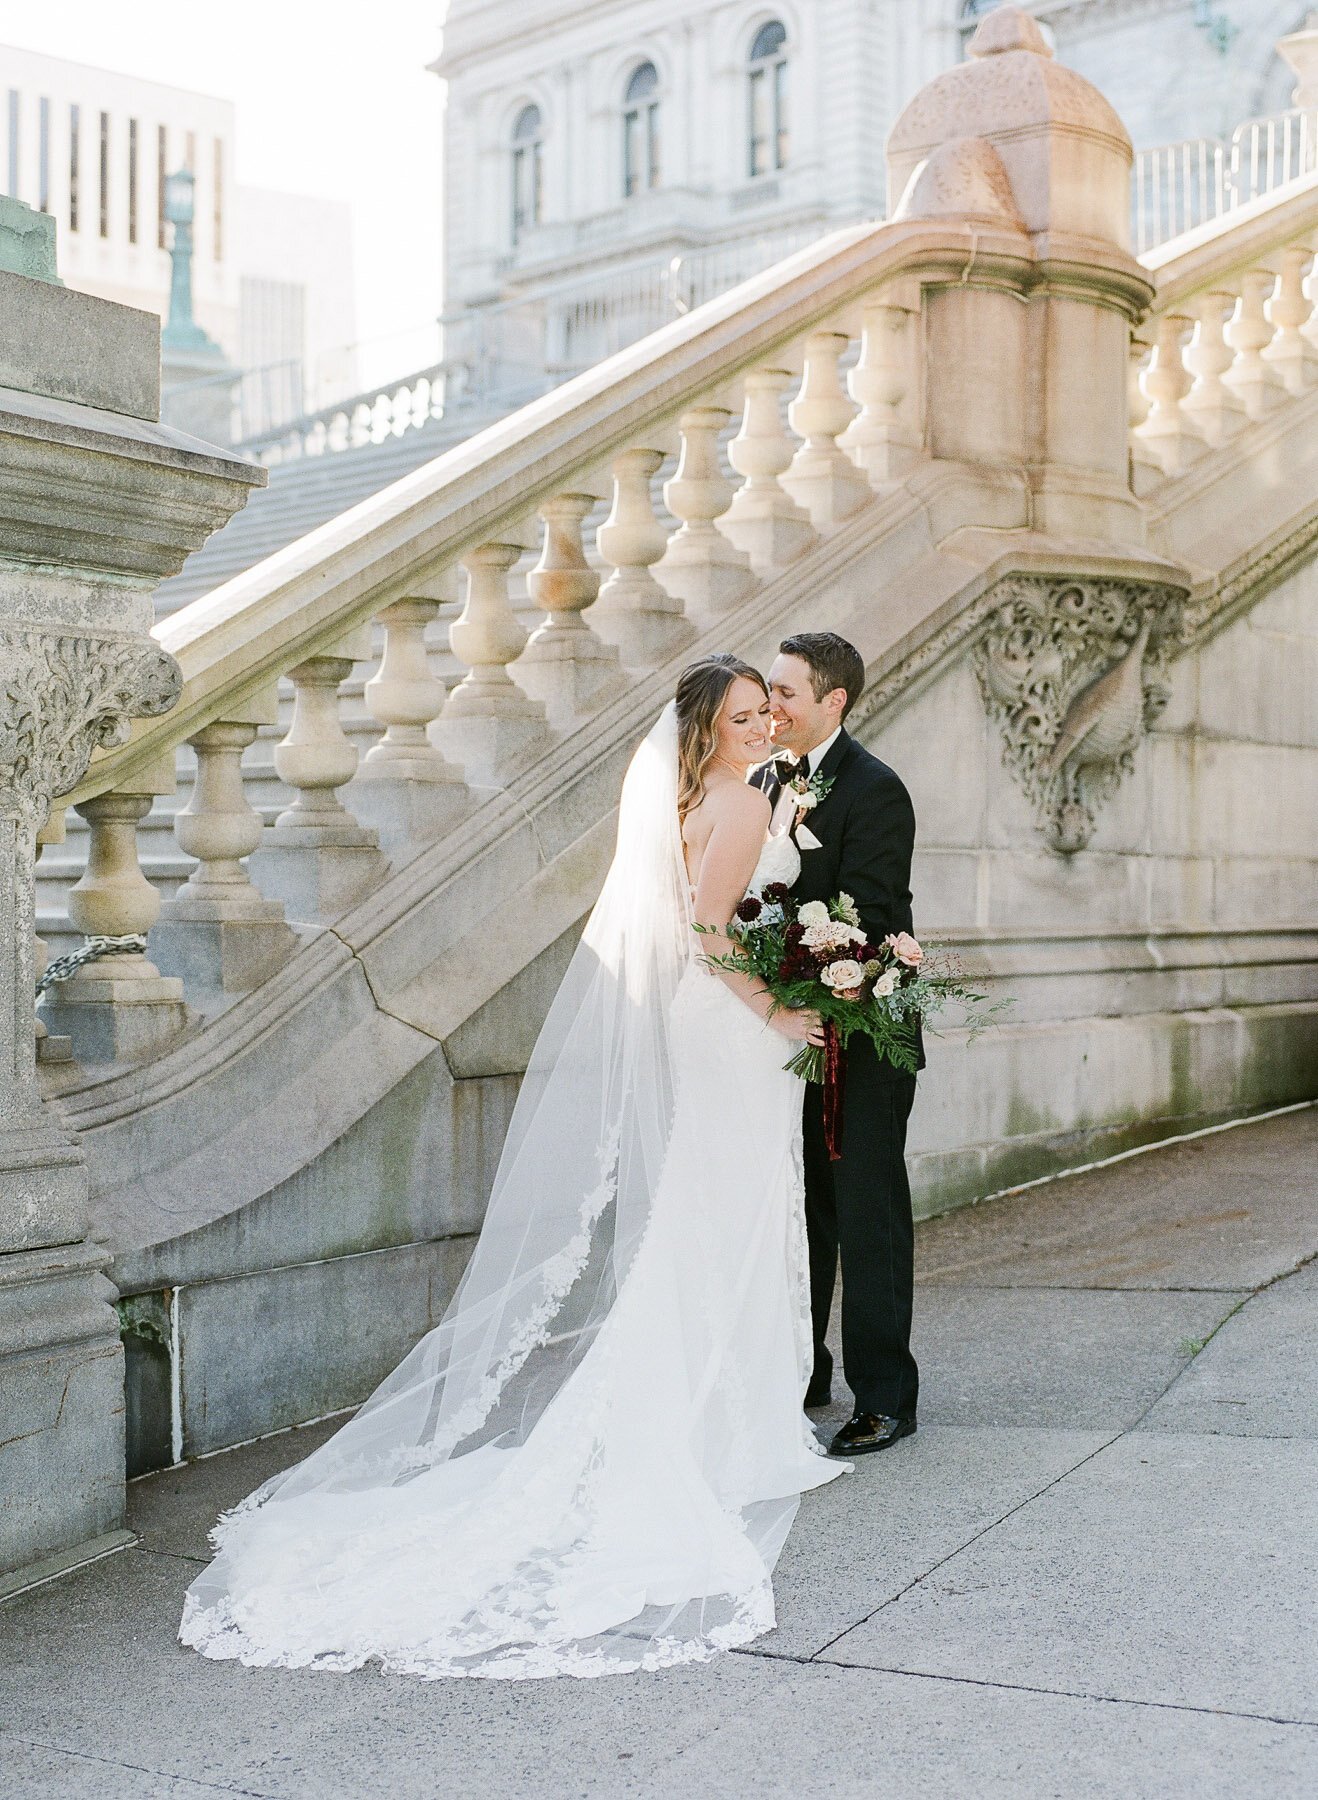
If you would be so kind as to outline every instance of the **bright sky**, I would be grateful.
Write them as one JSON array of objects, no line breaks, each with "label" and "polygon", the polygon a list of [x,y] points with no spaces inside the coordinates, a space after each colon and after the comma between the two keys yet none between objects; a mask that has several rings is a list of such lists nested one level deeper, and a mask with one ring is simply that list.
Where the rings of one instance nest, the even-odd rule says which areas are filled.
[{"label": "bright sky", "polygon": [[438,55],[443,0],[140,0],[0,0],[0,42],[232,99],[237,109],[237,179],[243,183],[337,198],[349,202],[354,216],[358,324],[364,380],[388,379],[433,355],[434,333],[423,329],[439,310],[441,245],[441,83],[425,66]]}]

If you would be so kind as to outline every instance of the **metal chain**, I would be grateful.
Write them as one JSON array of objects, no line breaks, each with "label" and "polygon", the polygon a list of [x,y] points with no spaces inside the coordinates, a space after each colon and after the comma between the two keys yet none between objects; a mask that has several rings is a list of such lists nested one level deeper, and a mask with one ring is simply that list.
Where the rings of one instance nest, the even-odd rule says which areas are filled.
[{"label": "metal chain", "polygon": [[145,953],[147,946],[146,934],[128,934],[123,936],[92,935],[85,938],[83,945],[77,950],[50,962],[36,985],[36,993],[39,998],[53,983],[65,981],[85,964],[101,957]]}]

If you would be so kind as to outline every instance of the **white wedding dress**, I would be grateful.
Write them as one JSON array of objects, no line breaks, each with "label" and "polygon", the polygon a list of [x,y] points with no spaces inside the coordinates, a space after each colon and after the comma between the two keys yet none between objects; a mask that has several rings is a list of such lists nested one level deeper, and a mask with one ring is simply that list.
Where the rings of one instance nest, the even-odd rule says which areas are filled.
[{"label": "white wedding dress", "polygon": [[[341,1431],[303,1464],[262,1488],[216,1526],[217,1559],[189,1588],[179,1637],[209,1657],[260,1665],[356,1668],[370,1661],[420,1677],[593,1675],[700,1660],[761,1635],[775,1624],[771,1574],[803,1491],[834,1479],[846,1465],[824,1459],[801,1411],[811,1347],[800,1137],[801,1083],[782,1069],[790,1048],[705,967],[689,925],[689,892],[657,810],[675,804],[675,736],[670,707],[634,763],[625,788],[616,866],[582,942],[590,954],[579,994],[569,971],[523,1092],[530,1119],[514,1120],[480,1244],[448,1315]],[[799,874],[799,853],[786,835],[767,840],[752,888]],[[682,918],[637,917],[637,875],[665,891]],[[571,1149],[603,1133],[606,1151],[591,1143],[592,1183]],[[611,1100],[579,1093],[586,1068]],[[607,925],[626,906],[627,928],[612,940]]]}]

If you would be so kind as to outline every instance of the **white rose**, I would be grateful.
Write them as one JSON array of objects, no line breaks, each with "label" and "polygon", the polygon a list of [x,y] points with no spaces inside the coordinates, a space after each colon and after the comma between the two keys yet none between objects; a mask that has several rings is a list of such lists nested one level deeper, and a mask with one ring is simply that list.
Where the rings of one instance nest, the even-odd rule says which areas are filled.
[{"label": "white rose", "polygon": [[804,790],[794,789],[795,803],[798,810],[809,811],[816,807],[818,803],[818,796],[809,789]]},{"label": "white rose", "polygon": [[892,994],[898,985],[898,970],[889,968],[875,983],[874,990],[875,996],[886,997]]},{"label": "white rose", "polygon": [[821,901],[811,901],[802,906],[799,910],[797,917],[802,926],[808,928],[815,926],[827,925],[831,922],[826,904]]},{"label": "white rose", "polygon": [[822,983],[835,991],[857,989],[863,980],[863,970],[855,960],[845,959],[832,963],[822,971],[820,978]]}]

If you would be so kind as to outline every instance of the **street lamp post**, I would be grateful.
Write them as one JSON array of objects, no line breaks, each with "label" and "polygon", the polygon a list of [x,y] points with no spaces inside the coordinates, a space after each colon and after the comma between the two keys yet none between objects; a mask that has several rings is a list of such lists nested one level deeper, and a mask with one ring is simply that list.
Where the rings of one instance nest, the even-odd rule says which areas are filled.
[{"label": "street lamp post", "polygon": [[214,347],[206,333],[196,322],[193,315],[192,281],[193,227],[195,208],[195,176],[185,167],[166,176],[164,209],[166,218],[173,226],[171,250],[172,271],[168,319],[162,334],[163,346],[174,349],[210,349]]}]

